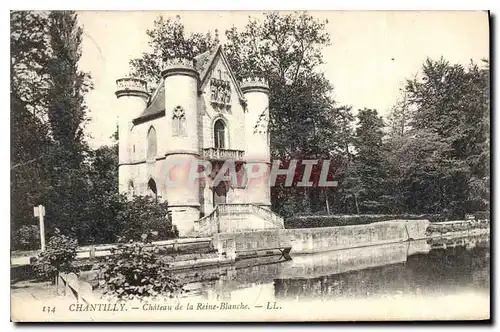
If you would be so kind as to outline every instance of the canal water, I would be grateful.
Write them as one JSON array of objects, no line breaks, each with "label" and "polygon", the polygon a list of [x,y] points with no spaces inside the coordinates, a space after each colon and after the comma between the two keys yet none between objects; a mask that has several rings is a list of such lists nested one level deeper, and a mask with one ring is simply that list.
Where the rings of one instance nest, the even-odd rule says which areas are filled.
[{"label": "canal water", "polygon": [[463,300],[467,301],[467,295],[473,295],[475,299],[481,299],[483,306],[488,306],[490,290],[490,244],[488,236],[448,239],[444,238],[414,241],[384,245],[303,255],[292,255],[292,260],[286,261],[277,256],[265,259],[240,261],[233,267],[204,270],[189,276],[193,282],[186,286],[186,297],[202,300],[236,302],[241,300],[259,307],[269,305],[266,303],[294,302],[344,300],[360,299],[425,298],[435,298],[464,295]]}]

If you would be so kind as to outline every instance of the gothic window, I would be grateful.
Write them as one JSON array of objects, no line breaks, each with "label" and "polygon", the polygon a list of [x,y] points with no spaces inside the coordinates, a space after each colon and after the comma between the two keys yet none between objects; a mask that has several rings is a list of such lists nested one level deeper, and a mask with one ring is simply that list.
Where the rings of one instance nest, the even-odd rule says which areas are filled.
[{"label": "gothic window", "polygon": [[151,178],[148,182],[149,195],[154,198],[157,199],[158,195],[157,193],[157,189],[156,182]]},{"label": "gothic window", "polygon": [[131,179],[128,184],[128,193],[129,197],[131,197],[132,198],[135,194],[133,181]]},{"label": "gothic window", "polygon": [[151,126],[148,132],[147,137],[147,160],[155,160],[157,156],[157,142],[156,131],[153,126]]},{"label": "gothic window", "polygon": [[215,122],[214,127],[214,144],[215,148],[221,149],[225,149],[226,147],[226,127],[224,121],[220,119],[219,119]]},{"label": "gothic window", "polygon": [[186,120],[185,113],[183,108],[179,106],[178,106],[173,110],[172,121],[172,132],[173,136],[179,136],[183,137],[187,136],[186,129]]},{"label": "gothic window", "polygon": [[268,112],[268,108],[266,108],[259,116],[256,124],[254,127],[254,133],[264,134],[268,134],[268,127],[269,119]]}]

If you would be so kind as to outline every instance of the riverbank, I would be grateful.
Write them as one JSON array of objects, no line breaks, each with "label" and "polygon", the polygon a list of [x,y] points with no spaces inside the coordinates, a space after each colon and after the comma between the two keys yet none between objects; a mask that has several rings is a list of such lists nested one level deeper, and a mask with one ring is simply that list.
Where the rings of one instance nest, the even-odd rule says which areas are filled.
[{"label": "riverbank", "polygon": [[[175,269],[195,268],[230,264],[241,258],[275,255],[283,255],[284,251],[290,251],[290,255],[354,248],[429,238],[452,236],[472,236],[482,234],[489,234],[489,220],[465,220],[431,223],[427,220],[391,220],[367,224],[317,228],[283,229],[275,229],[215,234],[211,237],[199,238],[183,238],[154,242],[149,245],[161,248],[162,254],[168,262]],[[77,259],[82,265],[86,261],[91,261],[110,255],[116,244],[79,247],[77,254]],[[15,252],[11,256],[11,268],[27,266],[35,253],[31,252],[27,257]]]},{"label": "riverbank", "polygon": [[[397,316],[392,305],[407,306],[406,301],[415,301],[413,311],[423,315],[428,313],[427,306],[438,304],[448,297],[466,292],[474,285],[475,298],[469,298],[475,305],[460,305],[460,312],[451,311],[441,318],[456,317],[468,317],[478,312],[487,314],[489,269],[488,262],[489,236],[479,237],[456,238],[452,241],[441,237],[360,248],[337,250],[312,254],[295,255],[293,260],[279,262],[276,256],[257,259],[245,259],[226,266],[179,270],[174,273],[185,283],[186,292],[173,299],[172,303],[195,304],[195,309],[198,303],[217,305],[224,301],[233,306],[242,303],[256,306],[251,310],[263,315],[267,310],[259,311],[260,306],[266,307],[268,302],[275,303],[284,309],[280,314],[289,314],[296,304],[308,308],[313,304],[325,306],[341,321],[345,311],[331,311],[332,306],[338,308],[356,303],[374,315],[384,313]],[[23,308],[40,307],[50,299],[50,303],[57,306],[57,313],[64,311],[67,318],[78,320],[99,315],[99,312],[83,313],[68,311],[69,305],[77,302],[71,289],[61,289],[60,296],[56,295],[54,285],[51,290],[47,285],[18,283],[13,291],[12,306],[22,319]],[[181,311],[169,311],[142,309],[146,303],[163,308],[170,303],[168,299],[145,299],[136,305],[129,304],[127,316],[118,316],[120,312],[106,317],[111,320],[133,319],[131,315],[151,315],[154,310],[155,316],[172,319],[173,315],[180,315]],[[77,303],[104,303],[99,289],[93,290],[74,274],[70,278],[73,289],[81,296]],[[211,311],[210,320],[221,311]],[[371,308],[366,307],[366,303],[373,303]],[[436,290],[441,291],[440,295],[436,297]],[[377,312],[376,305],[381,306]],[[350,314],[355,316],[356,310]]]},{"label": "riverbank", "polygon": [[223,253],[227,256],[236,258],[240,255],[254,251],[265,251],[280,248],[291,248],[291,255],[354,248],[400,242],[427,238],[426,230],[429,225],[429,220],[391,220],[362,225],[358,225],[316,228],[283,229],[264,230],[247,232],[221,233],[213,235],[213,244],[219,253]]}]

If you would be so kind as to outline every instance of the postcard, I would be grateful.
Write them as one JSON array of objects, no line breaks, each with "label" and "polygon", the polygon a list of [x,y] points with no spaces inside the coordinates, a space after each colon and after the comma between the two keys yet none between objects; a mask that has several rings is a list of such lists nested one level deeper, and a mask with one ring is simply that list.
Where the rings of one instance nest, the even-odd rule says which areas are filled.
[{"label": "postcard", "polygon": [[469,320],[490,321],[490,84],[489,13],[485,11],[106,11],[22,11],[10,11],[11,189],[11,320],[17,322],[298,322]]}]

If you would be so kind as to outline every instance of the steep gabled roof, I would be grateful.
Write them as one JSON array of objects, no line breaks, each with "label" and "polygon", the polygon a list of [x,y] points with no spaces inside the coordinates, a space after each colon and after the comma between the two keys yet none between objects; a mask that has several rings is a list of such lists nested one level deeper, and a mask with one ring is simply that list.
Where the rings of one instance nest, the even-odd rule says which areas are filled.
[{"label": "steep gabled roof", "polygon": [[147,121],[154,118],[164,116],[165,114],[165,90],[164,81],[162,77],[155,91],[151,97],[147,107],[140,116],[133,120],[133,123],[136,124]]},{"label": "steep gabled roof", "polygon": [[[225,65],[229,70],[229,74],[234,86],[235,86],[240,100],[244,99],[244,96],[224,53],[221,45],[220,44],[210,50],[200,54],[194,58],[195,60],[195,67],[199,74],[200,79],[199,90],[202,90],[205,85],[208,81],[210,71],[215,65],[217,56],[220,56]],[[164,116],[165,114],[165,89],[164,80],[161,79],[146,108],[139,117],[133,120],[135,124],[147,121],[154,118]]]},{"label": "steep gabled roof", "polygon": [[233,84],[236,88],[238,95],[240,99],[244,99],[244,96],[241,90],[238,82],[223,50],[222,45],[219,44],[214,48],[210,52],[209,50],[210,54],[206,55],[207,51],[199,56],[205,63],[199,72],[200,74],[200,86],[202,90],[208,80],[210,71],[215,65],[215,61],[219,54],[224,64],[228,68],[230,77],[233,82]]}]

